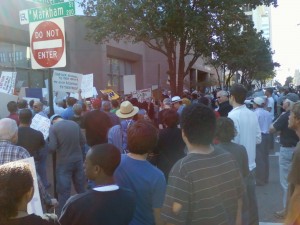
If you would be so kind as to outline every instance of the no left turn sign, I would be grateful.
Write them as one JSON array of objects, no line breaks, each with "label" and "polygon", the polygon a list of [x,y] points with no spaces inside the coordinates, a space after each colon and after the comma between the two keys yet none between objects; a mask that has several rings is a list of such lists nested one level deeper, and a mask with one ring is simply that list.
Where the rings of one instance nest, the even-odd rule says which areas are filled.
[{"label": "no left turn sign", "polygon": [[63,18],[57,18],[59,19],[54,19],[46,21],[30,23],[29,27],[30,31],[30,43],[32,56],[31,59],[31,64],[33,69],[50,68],[57,68],[66,66],[65,36],[64,22]]}]

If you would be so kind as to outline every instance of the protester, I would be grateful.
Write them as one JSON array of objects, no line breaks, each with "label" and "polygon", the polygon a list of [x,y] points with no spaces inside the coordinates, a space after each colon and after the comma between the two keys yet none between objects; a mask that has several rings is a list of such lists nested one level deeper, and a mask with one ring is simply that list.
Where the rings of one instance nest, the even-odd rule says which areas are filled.
[{"label": "protester", "polygon": [[[18,128],[16,123],[13,119],[5,118],[0,120],[0,165],[10,162],[19,160],[27,158],[31,157],[30,156],[29,152],[21,146],[17,146],[16,144],[18,140]],[[39,177],[38,176],[39,193],[40,191],[41,198],[46,205],[47,207],[56,206],[57,204],[57,200],[51,197],[46,191],[42,183],[41,182]]]},{"label": "protester", "polygon": [[116,112],[119,108],[119,101],[115,99],[113,99],[112,101],[111,99],[112,109],[109,111],[112,113],[116,113]]},{"label": "protester", "polygon": [[226,152],[220,148],[216,148],[211,145],[214,137],[216,126],[216,119],[213,110],[202,104],[192,104],[184,109],[181,116],[182,137],[188,148],[188,155],[176,163],[173,167],[169,175],[167,191],[162,212],[162,220],[168,224],[188,224],[193,225],[206,224],[241,224],[242,197],[244,189],[242,178],[238,168],[230,153]]},{"label": "protester", "polygon": [[171,102],[172,100],[171,104],[172,102],[172,106],[176,111],[177,109],[177,112],[180,116],[182,112],[182,110],[183,110],[185,106],[182,101],[182,99],[178,96],[174,96],[173,98],[172,96]]},{"label": "protester", "polygon": [[19,125],[19,116],[17,112],[18,111],[17,104],[15,101],[11,101],[7,103],[7,110],[8,110],[10,114],[6,117],[12,119],[16,121],[17,125]]},{"label": "protester", "polygon": [[115,184],[113,177],[113,173],[120,163],[120,152],[114,145],[108,144],[103,144],[99,145],[96,145],[91,148],[87,154],[85,162],[85,173],[87,178],[95,182],[96,187],[82,194],[76,195],[70,198],[64,208],[60,220],[61,225],[109,225],[128,225],[133,217],[135,209],[135,204],[134,193]]},{"label": "protester", "polygon": [[28,105],[27,100],[23,99],[19,99],[17,102],[18,111],[24,109],[28,108]]},{"label": "protester", "polygon": [[[216,128],[216,132],[215,136],[219,143],[216,146],[232,154],[232,155],[238,164],[240,172],[243,178],[245,186],[247,183],[247,181],[249,174],[248,159],[247,152],[244,146],[232,142],[236,134],[233,121],[229,118],[225,117],[220,117],[222,118],[217,119]],[[249,224],[248,199],[247,193],[245,192],[243,196],[242,211],[242,224]]]},{"label": "protester", "polygon": [[46,163],[41,162],[41,151],[45,146],[45,142],[43,134],[41,132],[34,129],[30,127],[32,120],[32,113],[30,109],[23,109],[19,111],[20,124],[18,130],[18,140],[17,145],[22,147],[26,149],[34,159],[36,167],[36,169],[43,183],[43,184],[46,188],[50,185],[47,178]]},{"label": "protester", "polygon": [[165,111],[171,108],[171,99],[169,98],[165,98],[162,103],[162,108],[160,112],[159,110],[158,117],[158,123],[159,129],[161,129],[166,128],[163,123],[163,115]]},{"label": "protester", "polygon": [[74,115],[73,107],[75,103],[76,105],[77,100],[75,98],[71,97],[67,97],[66,101],[67,107],[64,111],[60,114],[63,119],[70,120]]},{"label": "protester", "polygon": [[110,112],[111,108],[111,103],[110,101],[106,101],[104,102],[103,102],[102,106],[102,110],[108,115],[111,121],[113,127],[114,126],[120,124],[120,120],[119,119],[116,115],[115,113]]},{"label": "protester", "polygon": [[87,145],[91,147],[95,145],[100,144],[107,143],[108,139],[108,130],[112,127],[111,122],[108,115],[104,112],[97,110],[93,110],[91,111],[86,113],[83,118],[83,128],[85,129],[86,139]]},{"label": "protester", "polygon": [[247,90],[243,85],[239,84],[233,84],[230,90],[230,94],[229,102],[233,107],[232,111],[229,112],[228,117],[234,121],[235,128],[237,133],[234,139],[235,143],[242,145],[246,148],[248,156],[250,174],[249,175],[247,185],[247,189],[249,204],[249,225],[258,225],[259,221],[257,204],[255,188],[255,175],[256,161],[255,163],[256,155],[256,144],[261,143],[261,132],[258,121],[257,117],[254,112],[248,109],[244,103],[247,95]]},{"label": "protester", "polygon": [[133,124],[134,124],[136,119],[134,117],[138,114],[139,110],[139,108],[135,106],[130,102],[129,101],[125,101],[121,103],[120,108],[120,109],[116,111],[116,115],[121,119],[120,124],[121,125],[116,125],[111,128],[108,133],[108,143],[114,144],[118,149],[120,149],[121,153],[126,153],[128,152],[127,143],[127,131],[129,127]]},{"label": "protester", "polygon": [[265,100],[261,97],[255,97],[253,101],[253,105],[254,111],[258,119],[259,124],[261,132],[261,136],[262,138],[261,143],[256,145],[256,185],[259,186],[263,186],[269,183],[269,145],[270,139],[269,132],[269,128],[272,123],[272,117],[270,113],[266,110],[264,108],[265,104]]},{"label": "protester", "polygon": [[12,162],[0,166],[0,225],[16,225],[20,224],[25,225],[59,225],[56,215],[45,214],[43,218],[34,214],[28,214],[27,209],[27,205],[31,200],[33,196],[34,188],[33,183],[33,179],[29,164],[21,162]]},{"label": "protester", "polygon": [[70,196],[71,190],[71,182],[73,181],[74,186],[76,193],[82,193],[86,190],[84,188],[85,178],[83,172],[83,154],[82,150],[85,144],[85,140],[83,136],[79,126],[74,121],[68,120],[64,120],[60,115],[54,114],[50,119],[52,125],[49,131],[49,146],[50,152],[56,152],[56,189],[58,196],[59,205],[58,210],[58,215],[60,215],[62,208]]},{"label": "protester", "polygon": [[73,105],[73,110],[74,114],[72,118],[70,120],[74,121],[75,122],[79,125],[80,128],[83,128],[83,121],[82,110],[83,112],[82,106],[81,104],[77,104],[77,103]]},{"label": "protester", "polygon": [[185,147],[185,143],[184,143],[182,138],[181,131],[177,126],[179,122],[179,116],[175,110],[171,109],[164,110],[163,118],[163,122],[166,128],[159,131],[158,143],[155,149],[155,153],[157,156],[157,160],[156,164],[159,169],[164,173],[166,180],[168,177],[168,175],[172,167],[177,161],[185,156],[185,152],[184,151]]},{"label": "protester", "polygon": [[160,209],[162,206],[165,194],[166,182],[163,173],[158,169],[153,166],[146,160],[149,152],[153,151],[154,147],[156,146],[158,137],[156,128],[151,123],[144,121],[138,121],[130,126],[127,131],[128,137],[128,146],[129,154],[123,154],[121,158],[121,162],[114,174],[115,179],[117,184],[121,187],[127,188],[133,191],[136,199],[136,208],[133,219],[129,224],[132,225],[162,225],[162,221],[160,219]]},{"label": "protester", "polygon": [[44,105],[43,103],[39,101],[35,101],[33,105],[33,107],[34,115],[38,114],[44,117],[48,118],[47,114],[45,113],[43,109]]},{"label": "protester", "polygon": [[290,111],[295,103],[299,100],[298,94],[290,93],[285,96],[285,100],[283,102],[283,108],[286,112],[280,115],[274,123],[270,127],[270,133],[280,132],[280,141],[279,164],[279,172],[280,182],[283,192],[283,209],[279,211],[275,212],[275,216],[279,218],[284,218],[286,214],[287,199],[288,189],[288,175],[290,171],[291,167],[292,159],[297,143],[300,140],[294,130],[290,129],[288,126],[288,119],[290,115]]},{"label": "protester", "polygon": [[[300,223],[300,200],[299,202],[300,194],[300,172],[299,174],[300,168],[300,142],[298,142],[296,147],[294,151],[291,168],[290,172],[288,176],[289,188],[289,198],[287,210],[287,214],[286,219],[284,224],[287,225],[299,225]],[[288,123],[288,127],[296,132],[297,135],[300,139],[300,103],[298,102],[293,105],[293,106],[290,112]]]},{"label": "protester", "polygon": [[220,116],[223,117],[227,117],[229,112],[231,111],[233,107],[229,104],[229,93],[227,91],[221,90],[219,91],[218,91],[216,95],[217,101],[219,108],[218,106],[217,112],[219,112]]}]

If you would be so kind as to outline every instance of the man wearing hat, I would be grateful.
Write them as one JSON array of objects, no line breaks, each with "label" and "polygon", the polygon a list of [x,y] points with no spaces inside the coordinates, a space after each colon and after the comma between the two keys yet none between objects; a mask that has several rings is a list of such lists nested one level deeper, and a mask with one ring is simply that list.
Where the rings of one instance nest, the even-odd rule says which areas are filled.
[{"label": "man wearing hat", "polygon": [[258,186],[262,186],[268,183],[269,175],[269,154],[268,149],[269,149],[268,145],[269,141],[269,128],[272,122],[272,117],[270,113],[266,110],[264,109],[265,103],[265,99],[262,97],[255,97],[253,101],[253,105],[254,111],[257,117],[261,132],[261,136],[262,138],[261,143],[256,145],[256,157],[255,162],[256,160],[256,185]]},{"label": "man wearing hat", "polygon": [[80,128],[76,122],[69,120],[65,120],[59,114],[54,114],[50,119],[52,125],[49,130],[49,144],[48,144],[50,152],[56,152],[56,188],[58,195],[59,207],[58,214],[60,214],[61,210],[70,196],[71,190],[71,182],[73,182],[76,193],[81,193],[85,191],[84,187],[85,179],[83,169],[83,154],[82,150],[85,143],[85,140]]},{"label": "man wearing hat", "polygon": [[116,111],[116,115],[121,119],[120,125],[116,125],[111,128],[108,133],[108,143],[109,143],[113,144],[120,149],[121,153],[127,153],[127,131],[128,127],[132,125],[134,121],[133,117],[139,112],[139,108],[137,107],[132,105],[132,103],[128,101],[125,101],[121,103],[120,107],[121,108]]},{"label": "man wearing hat", "polygon": [[280,142],[279,165],[279,169],[280,183],[282,187],[283,191],[283,210],[276,212],[275,216],[280,218],[284,218],[286,214],[287,195],[288,187],[288,183],[287,178],[291,167],[292,159],[293,154],[297,143],[299,139],[294,130],[290,129],[288,126],[288,120],[290,113],[290,111],[294,104],[296,102],[299,100],[299,96],[294,93],[288,93],[285,97],[283,104],[283,108],[286,112],[280,115],[278,119],[270,126],[270,133],[280,132]]},{"label": "man wearing hat", "polygon": [[172,98],[172,105],[175,110],[177,110],[177,112],[180,116],[182,112],[182,111],[185,106],[182,102],[182,100],[179,96],[175,96],[173,97]]}]

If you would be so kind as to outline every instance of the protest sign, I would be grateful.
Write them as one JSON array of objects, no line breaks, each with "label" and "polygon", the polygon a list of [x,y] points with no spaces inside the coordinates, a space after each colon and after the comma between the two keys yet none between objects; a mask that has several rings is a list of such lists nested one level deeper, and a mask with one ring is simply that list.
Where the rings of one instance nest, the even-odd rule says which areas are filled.
[{"label": "protest sign", "polygon": [[18,96],[8,94],[0,92],[0,98],[1,102],[0,107],[0,118],[4,118],[8,116],[9,115],[9,111],[7,109],[7,104],[9,101],[13,101],[17,102],[18,98]]},{"label": "protest sign", "polygon": [[152,93],[151,88],[149,88],[147,89],[138,90],[133,92],[132,93],[132,98],[137,98],[139,102],[150,101],[152,97]]},{"label": "protest sign", "polygon": [[41,132],[42,132],[43,135],[45,140],[47,139],[49,135],[49,131],[50,125],[51,124],[49,119],[45,117],[38,114],[37,114],[33,117],[32,122],[30,127]]},{"label": "protest sign", "polygon": [[37,177],[35,165],[33,157],[32,157],[16,161],[19,162],[24,162],[29,164],[32,174],[34,182],[34,192],[33,196],[31,200],[27,205],[27,210],[29,214],[31,214],[33,213],[39,216],[43,216],[43,211],[42,207],[41,202],[38,185],[37,181]]},{"label": "protest sign", "polygon": [[[82,98],[88,98],[93,97],[94,93],[93,92],[93,74],[86,74],[88,75],[83,75],[82,78],[80,86],[81,92],[82,90],[81,94]],[[72,93],[70,96],[75,98],[78,99],[78,93]]]},{"label": "protest sign", "polygon": [[80,86],[82,78],[82,74],[69,72],[63,71],[54,70],[53,75],[52,81],[53,85],[53,91],[69,92],[73,93],[77,93],[81,86]]},{"label": "protest sign", "polygon": [[134,75],[125,75],[123,76],[124,86],[124,94],[126,95],[131,93],[135,91],[136,91],[136,76]]},{"label": "protest sign", "polygon": [[119,98],[119,95],[116,93],[111,89],[104,89],[106,90],[102,90],[100,91],[104,94],[107,94],[109,99],[110,100],[114,100]]},{"label": "protest sign", "polygon": [[9,94],[14,94],[14,91],[16,79],[16,72],[10,72],[2,71],[0,79],[0,92],[6,93]]}]

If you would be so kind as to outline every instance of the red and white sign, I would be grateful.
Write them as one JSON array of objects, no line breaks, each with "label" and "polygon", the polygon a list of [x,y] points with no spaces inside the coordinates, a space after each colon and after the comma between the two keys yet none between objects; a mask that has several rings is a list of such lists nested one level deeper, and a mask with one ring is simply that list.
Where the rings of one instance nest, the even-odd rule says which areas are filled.
[{"label": "red and white sign", "polygon": [[50,68],[57,68],[66,66],[66,61],[65,38],[65,33],[64,22],[63,18],[59,18],[55,19],[49,20],[48,21],[29,23],[30,34],[31,56],[31,64],[33,69]]}]

